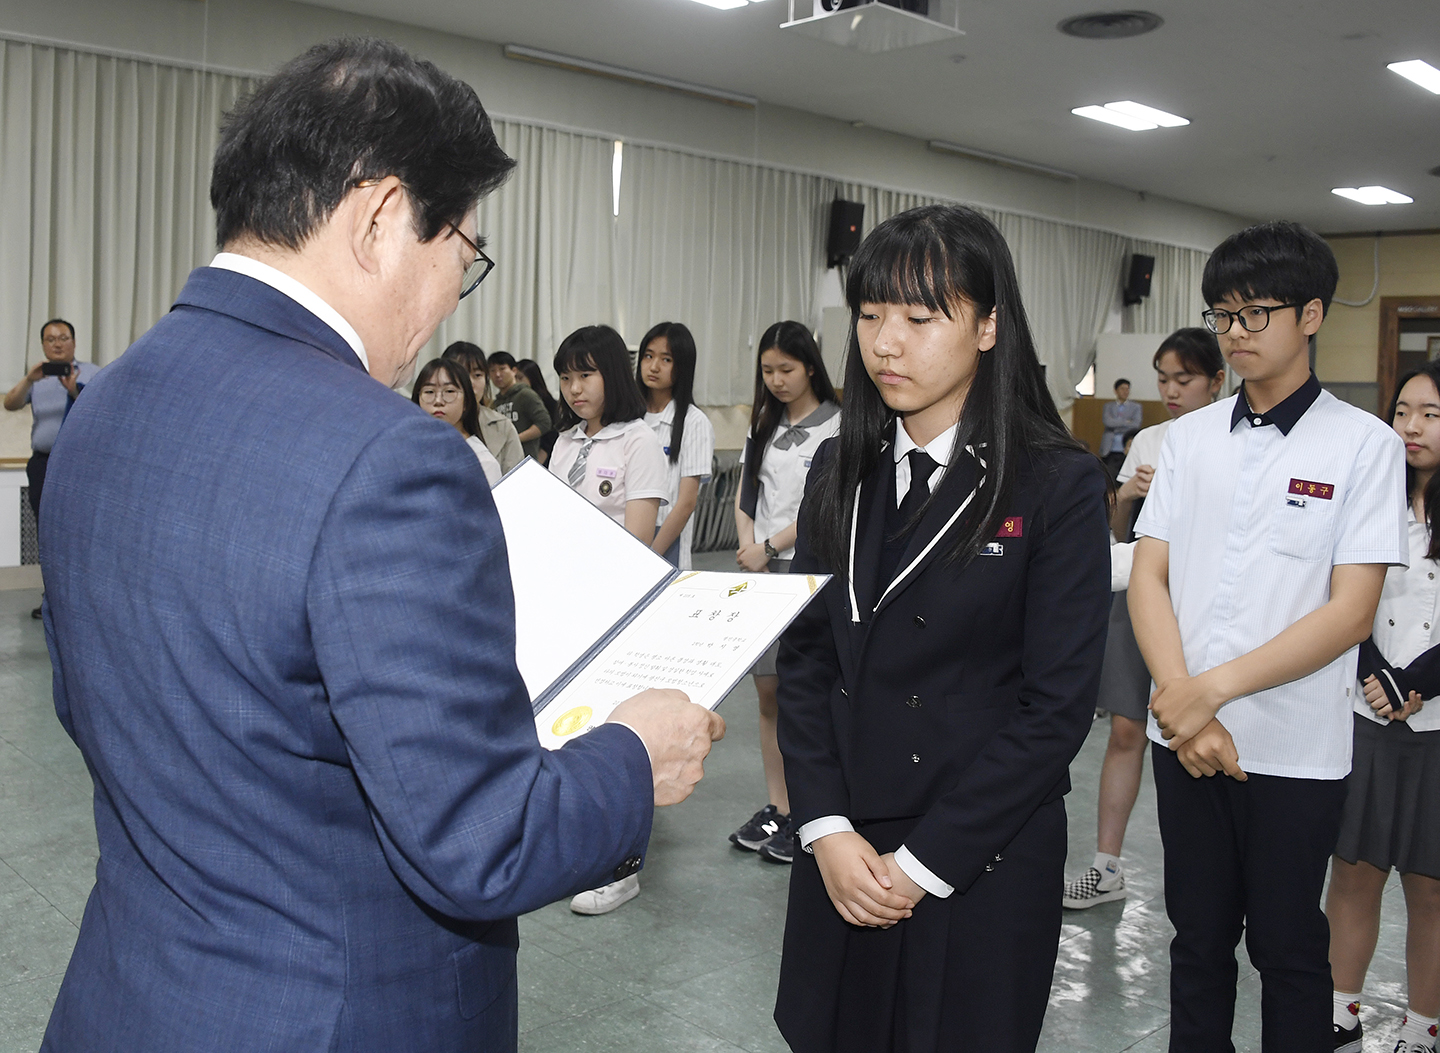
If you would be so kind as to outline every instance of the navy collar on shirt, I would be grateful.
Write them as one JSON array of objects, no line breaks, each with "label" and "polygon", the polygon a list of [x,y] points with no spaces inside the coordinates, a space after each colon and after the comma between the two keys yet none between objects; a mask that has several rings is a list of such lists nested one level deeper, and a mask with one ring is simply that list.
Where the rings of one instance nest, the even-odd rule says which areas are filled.
[{"label": "navy collar on shirt", "polygon": [[1243,382],[1239,389],[1231,420],[1231,430],[1243,420],[1247,420],[1252,427],[1275,426],[1286,436],[1323,391],[1313,371],[1304,384],[1266,413],[1257,414],[1250,407]]}]

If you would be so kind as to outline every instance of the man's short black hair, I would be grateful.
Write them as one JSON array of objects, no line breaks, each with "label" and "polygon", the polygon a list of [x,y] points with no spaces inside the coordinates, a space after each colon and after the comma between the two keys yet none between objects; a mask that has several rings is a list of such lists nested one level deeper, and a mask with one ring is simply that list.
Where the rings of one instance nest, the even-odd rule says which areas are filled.
[{"label": "man's short black hair", "polygon": [[360,37],[319,45],[293,60],[241,102],[225,118],[213,167],[210,196],[217,215],[217,239],[221,247],[242,236],[296,251],[330,216],[348,191],[360,182],[396,175],[414,199],[416,233],[427,242],[463,219],[482,197],[501,184],[515,164],[498,145],[489,118],[472,88],[387,41]]},{"label": "man's short black hair", "polygon": [[1131,386],[1131,381],[1126,378],[1120,378],[1115,381],[1113,387],[1117,392],[1121,385]]},{"label": "man's short black hair", "polygon": [[75,329],[73,325],[65,319],[59,318],[52,318],[44,323],[40,330],[40,336],[43,342],[45,330],[54,325],[63,325],[68,329],[72,340],[75,336]]},{"label": "man's short black hair", "polygon": [[1278,221],[1252,226],[1229,237],[1214,250],[1206,264],[1202,278],[1202,296],[1211,307],[1232,294],[1245,301],[1269,299],[1301,305],[1318,298],[1327,313],[1338,282],[1338,266],[1331,247],[1314,232],[1296,222]]},{"label": "man's short black hair", "polygon": [[515,369],[517,366],[517,360],[510,353],[502,351],[491,352],[488,358],[488,362],[489,366],[500,365]]}]

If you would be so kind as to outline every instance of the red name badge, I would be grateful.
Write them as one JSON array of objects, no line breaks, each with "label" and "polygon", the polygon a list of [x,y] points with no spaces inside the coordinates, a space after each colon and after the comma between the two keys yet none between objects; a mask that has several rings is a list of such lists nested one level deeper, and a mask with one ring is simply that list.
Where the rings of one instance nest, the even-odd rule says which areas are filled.
[{"label": "red name badge", "polygon": [[1332,484],[1292,478],[1289,483],[1288,492],[1292,494],[1326,500],[1332,500],[1334,488]]},{"label": "red name badge", "polygon": [[995,536],[1002,538],[1016,538],[1023,537],[1023,517],[1007,517],[1002,523],[1000,528]]}]

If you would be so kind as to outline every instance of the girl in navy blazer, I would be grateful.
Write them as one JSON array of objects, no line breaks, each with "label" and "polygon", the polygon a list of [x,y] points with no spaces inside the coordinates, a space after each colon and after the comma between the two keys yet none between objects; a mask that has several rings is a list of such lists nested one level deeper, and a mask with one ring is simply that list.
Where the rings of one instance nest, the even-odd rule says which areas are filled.
[{"label": "girl in navy blazer", "polygon": [[853,318],[840,434],[820,449],[808,481],[793,570],[836,575],[783,638],[779,662],[780,742],[800,846],[792,876],[776,1020],[795,1051],[1034,1051],[1041,1028],[1059,940],[1069,766],[1092,723],[1110,599],[1106,474],[1064,427],[1044,385],[1007,245],[993,224],[967,207],[927,205],[877,226],[853,260],[846,290]]}]

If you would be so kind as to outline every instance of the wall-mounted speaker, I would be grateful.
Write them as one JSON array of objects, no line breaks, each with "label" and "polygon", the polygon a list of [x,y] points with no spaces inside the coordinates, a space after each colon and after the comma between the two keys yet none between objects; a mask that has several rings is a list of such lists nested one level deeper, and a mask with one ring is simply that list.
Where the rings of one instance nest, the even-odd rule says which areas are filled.
[{"label": "wall-mounted speaker", "polygon": [[860,244],[864,207],[863,203],[848,201],[836,198],[831,204],[829,231],[827,241],[827,266],[833,268],[847,263]]},{"label": "wall-mounted speaker", "polygon": [[1123,290],[1123,301],[1126,306],[1138,304],[1150,294],[1154,261],[1154,257],[1140,254],[1132,254],[1127,280]]}]

